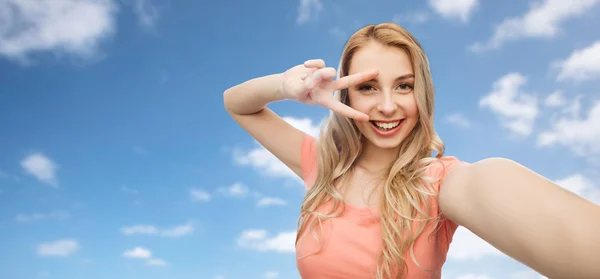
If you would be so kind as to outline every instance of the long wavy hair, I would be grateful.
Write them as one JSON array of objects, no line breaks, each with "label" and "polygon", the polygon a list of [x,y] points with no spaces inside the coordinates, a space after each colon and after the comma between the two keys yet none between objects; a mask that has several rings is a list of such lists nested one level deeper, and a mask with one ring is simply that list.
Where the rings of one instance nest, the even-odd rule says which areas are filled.
[{"label": "long wavy hair", "polygon": [[[400,145],[397,159],[385,170],[379,207],[382,236],[382,247],[375,276],[377,279],[390,278],[396,273],[396,278],[404,278],[407,268],[406,262],[408,256],[421,268],[414,255],[413,248],[415,242],[430,222],[440,222],[437,217],[430,216],[432,205],[431,200],[435,193],[431,185],[436,182],[425,176],[425,172],[432,162],[442,158],[445,146],[433,128],[434,102],[434,89],[428,60],[421,46],[411,34],[401,27],[391,22],[363,27],[351,36],[345,45],[338,69],[338,78],[348,75],[353,56],[359,49],[370,43],[375,42],[400,49],[406,52],[410,58],[415,77],[414,94],[419,113],[419,120],[414,128]],[[321,128],[321,135],[317,140],[318,172],[315,182],[308,191],[302,203],[296,239],[296,243],[305,229],[309,228],[316,238],[315,225],[321,226],[322,221],[341,215],[345,206],[342,195],[335,186],[353,167],[355,161],[361,153],[363,137],[352,120],[332,112]],[[344,103],[349,104],[348,90],[335,91],[336,98]],[[319,206],[333,200],[333,207],[328,213],[318,212]]]}]

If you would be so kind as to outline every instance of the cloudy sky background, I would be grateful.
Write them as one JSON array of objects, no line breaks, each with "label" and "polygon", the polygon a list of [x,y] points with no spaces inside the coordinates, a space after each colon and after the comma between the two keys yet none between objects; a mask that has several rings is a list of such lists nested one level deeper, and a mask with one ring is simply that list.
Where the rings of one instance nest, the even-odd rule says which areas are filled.
[{"label": "cloudy sky background", "polygon": [[[234,123],[222,108],[222,91],[250,78],[283,71],[310,58],[320,58],[335,67],[347,36],[366,24],[393,21],[403,25],[419,39],[429,56],[436,87],[436,127],[447,147],[447,154],[472,162],[491,156],[503,156],[519,162],[585,198],[600,203],[600,144],[600,32],[600,0],[551,0],[498,2],[473,0],[387,1],[329,1],[317,0],[249,2],[237,1],[75,0],[51,1],[0,0],[0,223],[0,236],[4,239],[0,255],[0,277],[9,279],[44,278],[210,278],[297,278],[293,245],[296,221],[304,190],[297,178]],[[505,256],[462,227],[456,233],[444,271],[445,279],[540,278],[535,272]],[[270,106],[292,124],[314,136],[327,110],[283,101]]]}]

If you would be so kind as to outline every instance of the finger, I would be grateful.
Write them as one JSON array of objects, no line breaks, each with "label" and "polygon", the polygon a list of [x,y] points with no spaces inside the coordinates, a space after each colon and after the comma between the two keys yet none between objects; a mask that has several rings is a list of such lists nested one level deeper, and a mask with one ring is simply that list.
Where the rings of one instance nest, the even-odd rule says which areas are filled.
[{"label": "finger", "polygon": [[323,105],[336,113],[340,114],[346,117],[354,119],[358,121],[369,121],[369,116],[366,114],[358,111],[344,104],[343,103],[332,98],[328,98],[325,100],[323,100]]},{"label": "finger", "polygon": [[308,68],[321,68],[325,67],[326,64],[325,64],[324,60],[320,59],[312,59],[304,62],[304,66]]},{"label": "finger", "polygon": [[344,77],[339,79],[334,82],[334,87],[338,90],[345,89],[350,87],[361,83],[372,79],[378,76],[379,73],[378,70],[371,70],[363,72],[347,76]]},{"label": "finger", "polygon": [[305,83],[306,87],[310,90],[314,89],[322,80],[327,80],[327,81],[331,80],[335,77],[336,73],[336,70],[330,67],[326,68],[322,68],[315,71],[305,79]]},{"label": "finger", "polygon": [[333,80],[336,76],[337,73],[335,69],[331,67],[326,67],[328,68],[322,68],[316,71],[315,73],[319,73],[318,74],[319,79],[325,81],[329,81]]}]

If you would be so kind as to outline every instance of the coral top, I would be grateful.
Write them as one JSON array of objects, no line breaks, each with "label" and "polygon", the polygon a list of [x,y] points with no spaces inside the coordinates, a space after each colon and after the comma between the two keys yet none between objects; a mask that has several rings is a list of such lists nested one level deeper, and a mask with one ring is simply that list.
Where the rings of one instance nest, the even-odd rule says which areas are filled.
[{"label": "coral top", "polygon": [[[296,249],[296,261],[300,276],[304,279],[357,279],[374,278],[377,265],[377,259],[382,246],[381,231],[377,214],[375,209],[357,207],[346,203],[346,211],[339,217],[328,220],[322,223],[322,234],[317,227],[318,236],[324,241],[322,247],[309,230],[305,230],[299,239]],[[457,224],[446,218],[433,235],[429,236],[430,232],[434,230],[434,225],[429,225],[415,242],[414,252],[418,265],[409,257],[405,257],[408,268],[407,278],[414,279],[440,279],[442,266],[445,260],[453,235],[457,228]],[[315,182],[317,171],[316,139],[306,134],[302,146],[302,170],[305,184],[307,189]],[[442,158],[445,169],[438,164],[433,164],[428,171],[429,176],[442,180],[447,172],[456,166],[465,163],[452,156]],[[327,212],[333,204],[329,203],[322,206],[318,211]],[[433,214],[439,215],[437,201],[433,208]],[[439,192],[439,183],[434,187]]]}]

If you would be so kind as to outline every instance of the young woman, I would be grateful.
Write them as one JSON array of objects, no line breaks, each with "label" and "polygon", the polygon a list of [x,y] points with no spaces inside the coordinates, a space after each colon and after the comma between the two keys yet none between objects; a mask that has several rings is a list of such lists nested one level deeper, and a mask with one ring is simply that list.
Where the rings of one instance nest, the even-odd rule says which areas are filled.
[{"label": "young woman", "polygon": [[[550,278],[600,278],[600,207],[559,187],[543,177],[510,160],[493,158],[467,164],[452,156],[444,156],[444,146],[433,127],[434,89],[427,58],[419,43],[404,29],[392,23],[365,26],[350,37],[343,52],[338,70],[327,67],[322,60],[309,60],[282,73],[253,79],[228,89],[224,94],[225,107],[234,119],[266,148],[304,180],[307,190],[301,209],[301,216],[296,243],[297,265],[302,278],[441,278],[441,271],[453,235],[458,225],[464,226],[506,254]],[[318,140],[294,128],[266,107],[270,102],[289,100],[326,107],[332,111]]]}]

